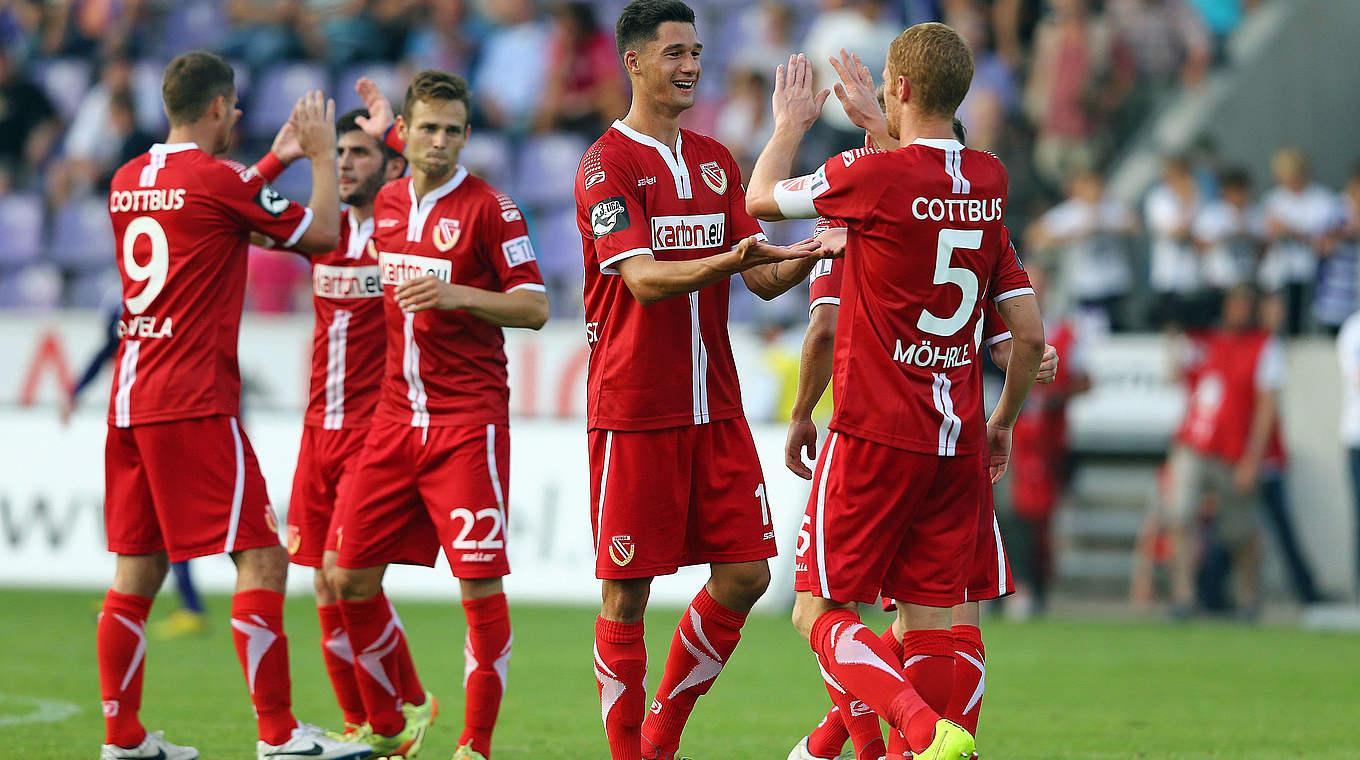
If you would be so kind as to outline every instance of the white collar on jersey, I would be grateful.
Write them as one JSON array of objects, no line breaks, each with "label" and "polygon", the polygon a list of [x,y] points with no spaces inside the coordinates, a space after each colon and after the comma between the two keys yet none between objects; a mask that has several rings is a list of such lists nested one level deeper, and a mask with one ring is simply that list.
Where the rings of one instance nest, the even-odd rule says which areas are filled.
[{"label": "white collar on jersey", "polygon": [[192,142],[168,144],[159,143],[155,144],[150,148],[150,152],[164,154],[170,154],[190,150],[198,149],[197,143]]},{"label": "white collar on jersey", "polygon": [[921,138],[913,141],[911,145],[920,145],[950,151],[961,151],[965,146],[957,140],[952,138],[946,139],[935,139]]},{"label": "white collar on jersey", "polygon": [[682,133],[678,132],[673,153],[670,148],[656,139],[640,132],[617,119],[611,126],[633,141],[656,149],[672,172],[678,198],[688,199],[693,197],[690,176],[682,155]]},{"label": "white collar on jersey", "polygon": [[351,209],[346,216],[350,230],[346,254],[346,258],[352,259],[359,258],[372,235],[374,228],[374,217],[370,216],[362,222],[357,221],[356,216]]},{"label": "white collar on jersey", "polygon": [[421,240],[423,228],[431,212],[438,201],[453,192],[469,176],[467,171],[461,164],[456,167],[453,177],[442,185],[429,191],[417,201],[414,186],[414,178],[408,184],[408,188],[411,204],[408,220],[407,240],[411,242],[417,242]]}]

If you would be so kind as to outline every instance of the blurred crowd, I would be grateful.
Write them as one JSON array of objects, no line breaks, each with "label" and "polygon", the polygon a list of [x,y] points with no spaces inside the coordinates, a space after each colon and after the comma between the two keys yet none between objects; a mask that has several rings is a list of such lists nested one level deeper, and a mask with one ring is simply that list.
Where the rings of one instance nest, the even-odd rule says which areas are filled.
[{"label": "blurred crowd", "polygon": [[[580,263],[570,178],[583,151],[628,106],[627,84],[614,50],[611,22],[623,2],[497,0],[0,0],[0,281],[0,307],[94,307],[115,280],[102,191],[114,169],[164,134],[158,86],[164,62],[190,48],[215,49],[234,63],[243,111],[234,157],[249,163],[260,156],[298,94],[317,86],[336,96],[340,112],[359,104],[352,83],[364,74],[398,101],[412,73],[437,67],[467,75],[474,91],[473,134],[463,162],[515,196],[527,213],[558,317],[580,314]],[[1212,310],[1211,292],[1245,276],[1245,258],[1261,258],[1260,277],[1292,293],[1300,327],[1337,324],[1354,307],[1354,291],[1339,287],[1353,259],[1354,206],[1307,182],[1306,161],[1289,182],[1279,176],[1258,209],[1247,186],[1245,212],[1234,211],[1243,181],[1195,160],[1188,184],[1172,169],[1140,214],[1103,197],[1100,179],[1116,148],[1179,89],[1199,87],[1212,67],[1227,64],[1224,41],[1263,0],[807,0],[739,3],[695,0],[705,52],[700,98],[685,124],[721,138],[748,171],[770,131],[769,94],[773,69],[793,50],[804,50],[818,63],[821,85],[835,80],[825,58],[844,47],[858,53],[877,74],[894,33],[911,23],[942,19],[962,32],[976,51],[975,83],[960,112],[972,146],[999,154],[1011,171],[1009,221],[1054,274],[1054,290],[1101,312],[1114,329],[1157,326],[1168,318],[1185,322]],[[253,268],[250,309],[305,309],[307,277],[300,261],[262,256]],[[799,158],[804,169],[862,140],[833,98]],[[768,305],[734,287],[734,318],[791,321],[801,312],[787,298]],[[306,193],[305,173],[294,169],[277,183],[284,194]],[[1238,228],[1249,228],[1259,252],[1248,252]],[[796,224],[777,232],[784,238],[808,233]],[[1157,295],[1153,303],[1140,296],[1146,282]]]}]

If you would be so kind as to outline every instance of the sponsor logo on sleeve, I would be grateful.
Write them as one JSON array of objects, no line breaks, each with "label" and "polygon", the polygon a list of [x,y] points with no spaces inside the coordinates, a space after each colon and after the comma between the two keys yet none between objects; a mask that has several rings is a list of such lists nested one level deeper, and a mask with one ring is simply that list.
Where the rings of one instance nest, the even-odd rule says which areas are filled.
[{"label": "sponsor logo on sleeve", "polygon": [[728,179],[725,172],[718,162],[706,162],[699,165],[702,178],[705,184],[715,193],[719,195],[724,195],[728,187]]},{"label": "sponsor logo on sleeve", "polygon": [[652,246],[653,251],[699,249],[722,247],[726,244],[726,215],[721,213],[687,216],[664,216],[652,217]]},{"label": "sponsor logo on sleeve", "polygon": [[635,558],[636,548],[630,535],[617,535],[612,537],[608,550],[611,560],[620,567],[628,565]]},{"label": "sponsor logo on sleeve", "polygon": [[352,299],[377,298],[383,296],[378,266],[339,267],[318,264],[313,266],[312,273],[313,292],[316,296],[339,299]]},{"label": "sponsor logo on sleeve", "polygon": [[599,238],[612,233],[628,229],[631,224],[624,198],[620,196],[608,198],[593,205],[590,210],[591,227],[595,238]]},{"label": "sponsor logo on sleeve", "polygon": [[282,215],[289,207],[290,201],[277,192],[273,187],[267,184],[262,186],[255,199],[257,204],[265,211],[276,218]]},{"label": "sponsor logo on sleeve", "polygon": [[585,180],[584,189],[588,189],[599,183],[604,181],[606,178],[606,173],[601,170],[590,174]]},{"label": "sponsor logo on sleeve", "polygon": [[821,277],[832,274],[833,259],[821,259],[813,267],[809,281],[814,281]]},{"label": "sponsor logo on sleeve", "polygon": [[508,267],[514,267],[537,259],[528,235],[524,235],[502,242],[501,248]]},{"label": "sponsor logo on sleeve", "polygon": [[504,222],[509,223],[522,220],[523,216],[518,208],[510,208],[500,212],[500,216]]},{"label": "sponsor logo on sleeve", "polygon": [[433,276],[446,282],[451,282],[452,264],[449,260],[408,254],[385,252],[379,252],[379,267],[382,286],[397,286],[406,281],[426,276]]},{"label": "sponsor logo on sleeve", "polygon": [[447,252],[455,246],[461,236],[460,219],[440,218],[432,230],[431,241],[440,252]]},{"label": "sponsor logo on sleeve", "polygon": [[814,198],[818,197],[830,188],[826,175],[825,164],[812,175],[810,187],[811,196]]}]

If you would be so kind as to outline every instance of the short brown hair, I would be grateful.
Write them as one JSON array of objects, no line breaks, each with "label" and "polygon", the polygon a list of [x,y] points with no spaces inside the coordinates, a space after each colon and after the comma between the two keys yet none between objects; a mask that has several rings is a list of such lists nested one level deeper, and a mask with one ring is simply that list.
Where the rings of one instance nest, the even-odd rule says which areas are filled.
[{"label": "short brown hair", "polygon": [[412,80],[406,92],[401,115],[408,121],[412,118],[414,104],[418,101],[461,101],[465,106],[470,119],[471,111],[470,89],[466,80],[458,75],[436,70],[426,70],[417,74]]},{"label": "short brown hair", "polygon": [[172,125],[191,124],[202,117],[213,100],[218,97],[230,97],[235,90],[233,69],[225,60],[215,54],[204,51],[192,51],[178,56],[167,65],[163,76],[162,93],[165,111]]},{"label": "short brown hair", "polygon": [[897,76],[905,76],[911,86],[911,96],[919,108],[930,114],[952,117],[967,93],[973,76],[973,56],[967,44],[953,28],[942,23],[930,22],[915,25],[902,32],[891,44],[887,59],[888,87],[894,87]]}]

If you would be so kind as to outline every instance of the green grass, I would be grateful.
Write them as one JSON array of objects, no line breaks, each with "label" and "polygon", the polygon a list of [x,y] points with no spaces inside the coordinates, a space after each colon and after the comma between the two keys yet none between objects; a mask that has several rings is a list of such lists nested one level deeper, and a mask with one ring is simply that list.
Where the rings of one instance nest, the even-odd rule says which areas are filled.
[{"label": "green grass", "polygon": [[[1360,758],[1360,740],[1355,729],[1360,700],[1360,637],[1210,623],[1174,627],[1158,623],[1048,621],[1029,624],[984,623],[990,660],[979,745],[989,760],[1072,758]],[[99,594],[0,589],[0,731],[10,756],[31,760],[94,757],[102,737],[94,646],[93,610]],[[516,637],[509,688],[495,739],[497,760],[607,758],[591,667],[592,609],[511,604]],[[781,759],[829,705],[811,656],[783,615],[756,615],[748,622],[738,654],[692,717],[681,752],[702,760]],[[169,739],[198,746],[205,760],[253,758],[254,723],[226,623],[227,599],[208,598],[215,628],[206,638],[151,644],[148,654],[143,716],[148,727],[167,729]],[[421,757],[443,760],[452,753],[461,721],[463,616],[457,604],[402,603],[400,607],[423,682],[441,698],[442,711]],[[301,719],[332,726],[339,720],[317,648],[318,626],[308,599],[298,598],[287,606],[296,712]],[[655,687],[678,610],[658,610],[647,619]],[[14,722],[33,708],[14,697],[56,699],[79,706],[79,712],[55,723]],[[153,610],[153,620],[169,610],[171,596]]]}]

